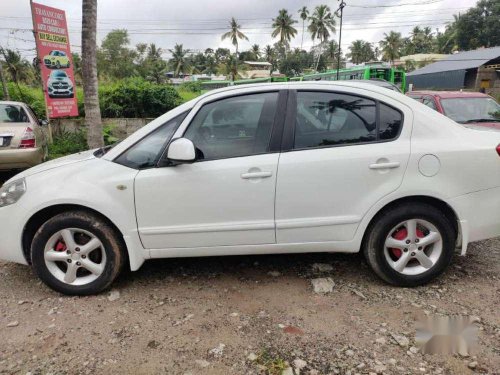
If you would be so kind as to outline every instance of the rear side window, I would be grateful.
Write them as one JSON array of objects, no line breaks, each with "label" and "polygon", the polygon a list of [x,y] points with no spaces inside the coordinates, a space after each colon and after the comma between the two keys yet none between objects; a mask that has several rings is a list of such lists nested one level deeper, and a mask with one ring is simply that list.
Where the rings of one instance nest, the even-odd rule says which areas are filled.
[{"label": "rear side window", "polygon": [[379,130],[378,132],[380,140],[391,140],[396,138],[400,132],[403,122],[403,118],[402,113],[390,106],[380,103],[379,122]]},{"label": "rear side window", "polygon": [[345,94],[322,92],[297,92],[297,110],[294,143],[294,149],[314,148],[341,145],[360,144],[392,140],[398,137],[403,123],[403,116],[401,112],[390,106],[368,98]]},{"label": "rear side window", "polygon": [[296,149],[334,145],[362,143],[376,141],[377,137],[376,130],[376,102],[369,99],[350,95],[321,92],[297,92],[297,112],[294,147]]},{"label": "rear side window", "polygon": [[117,158],[115,160],[116,163],[135,169],[144,169],[154,167],[157,163],[161,155],[161,152],[170,140],[174,133],[185,117],[188,112],[186,112],[172,119],[148,135],[131,147]]}]

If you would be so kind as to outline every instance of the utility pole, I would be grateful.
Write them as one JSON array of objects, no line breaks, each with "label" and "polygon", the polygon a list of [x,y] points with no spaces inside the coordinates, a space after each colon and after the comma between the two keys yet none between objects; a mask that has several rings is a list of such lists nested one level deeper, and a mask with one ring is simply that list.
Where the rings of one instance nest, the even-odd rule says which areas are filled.
[{"label": "utility pole", "polygon": [[[8,90],[8,89],[3,71],[3,66],[1,60],[0,62],[0,80],[2,85],[3,95],[3,99],[8,101],[9,99],[10,101],[10,96]],[[0,51],[1,49],[3,51],[2,47],[0,47]]]},{"label": "utility pole", "polygon": [[337,0],[341,2],[340,3],[339,7],[335,13],[338,14],[339,11],[340,13],[340,29],[339,33],[338,60],[336,79],[339,80],[339,74],[341,59],[341,49],[342,31],[343,11],[343,10],[346,5],[345,1],[343,0]]}]

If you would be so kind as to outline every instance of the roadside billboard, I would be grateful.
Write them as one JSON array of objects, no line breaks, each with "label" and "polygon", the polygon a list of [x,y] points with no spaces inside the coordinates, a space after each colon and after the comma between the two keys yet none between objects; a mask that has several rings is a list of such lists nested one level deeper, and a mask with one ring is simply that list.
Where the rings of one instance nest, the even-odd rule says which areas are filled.
[{"label": "roadside billboard", "polygon": [[73,67],[73,62],[71,53],[65,11],[35,3],[32,3],[32,13],[35,35],[37,51],[37,55],[39,59],[45,97],[49,118],[73,116],[78,116],[78,110],[76,96],[76,91]]}]

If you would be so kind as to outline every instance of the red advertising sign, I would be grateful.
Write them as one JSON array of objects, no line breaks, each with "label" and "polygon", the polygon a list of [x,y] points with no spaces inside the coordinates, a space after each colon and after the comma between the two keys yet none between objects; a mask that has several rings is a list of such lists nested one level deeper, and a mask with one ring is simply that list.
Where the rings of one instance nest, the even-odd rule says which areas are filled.
[{"label": "red advertising sign", "polygon": [[73,62],[71,53],[65,13],[64,11],[43,5],[32,3],[32,11],[37,51],[39,59],[46,103],[50,118],[73,116],[78,116],[78,112],[76,96],[76,91],[73,68]]}]

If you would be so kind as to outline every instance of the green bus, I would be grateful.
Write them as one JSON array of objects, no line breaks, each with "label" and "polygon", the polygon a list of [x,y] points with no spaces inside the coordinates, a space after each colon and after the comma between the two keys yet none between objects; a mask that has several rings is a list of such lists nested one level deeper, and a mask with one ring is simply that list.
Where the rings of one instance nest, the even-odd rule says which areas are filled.
[{"label": "green bus", "polygon": [[[381,65],[369,65],[339,70],[339,80],[358,80],[381,79],[392,83],[400,88],[404,93],[406,89],[406,73],[402,70]],[[201,84],[203,90],[209,90],[236,85],[259,83],[298,81],[315,81],[322,80],[333,81],[337,80],[337,70],[331,70],[321,73],[307,74],[302,76],[287,78],[289,77],[275,77],[237,80],[233,82],[228,80],[224,81],[203,81]]]},{"label": "green bus", "polygon": [[[404,93],[406,89],[406,75],[403,70],[381,65],[369,65],[367,66],[356,67],[339,70],[339,80],[358,80],[381,79],[392,83],[400,88]],[[310,74],[299,77],[290,78],[291,81],[302,81],[325,80],[333,81],[337,80],[337,69],[331,70],[321,73]]]}]

